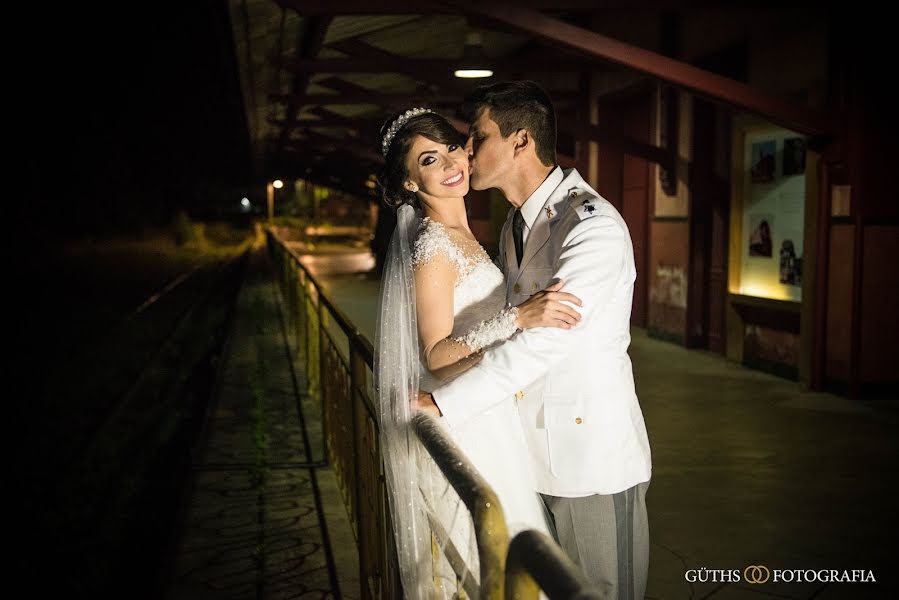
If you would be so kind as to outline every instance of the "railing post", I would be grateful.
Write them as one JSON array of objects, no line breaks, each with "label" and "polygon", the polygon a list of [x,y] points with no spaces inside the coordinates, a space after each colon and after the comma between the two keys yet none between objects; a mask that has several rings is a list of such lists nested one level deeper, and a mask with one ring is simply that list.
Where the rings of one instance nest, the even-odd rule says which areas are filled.
[{"label": "railing post", "polygon": [[303,323],[305,320],[305,304],[302,289],[303,284],[302,271],[298,262],[294,258],[294,263],[296,268],[294,276],[295,282],[294,310],[296,315],[294,325],[294,332],[296,343],[296,354],[299,356],[301,349],[301,344],[305,342],[302,337],[303,331]]},{"label": "railing post", "polygon": [[[326,366],[327,359],[325,350],[327,346],[326,341],[327,311],[321,296],[321,290],[316,289],[318,327],[316,344],[317,348],[317,361],[313,360],[315,369],[315,388],[318,392],[322,409],[323,415],[328,414],[328,411],[325,384],[324,378],[327,371]],[[327,437],[334,432],[328,427],[334,424],[325,419],[324,433]]]},{"label": "railing post", "polygon": [[[312,320],[310,312],[310,307],[312,303],[312,299],[309,293],[307,280],[304,271],[301,269],[302,299],[303,303],[302,307],[303,315],[303,340],[305,347],[304,352],[305,369],[308,381],[309,375],[309,366],[311,347],[311,326]],[[310,391],[307,388],[307,393]]]},{"label": "railing post", "polygon": [[[358,534],[360,581],[364,598],[383,598],[383,567],[379,550],[380,537],[372,528],[378,525],[377,518],[371,519],[366,505],[366,494],[377,494],[381,492],[378,484],[374,490],[365,490],[365,482],[378,481],[380,473],[370,473],[371,469],[376,467],[369,460],[373,452],[377,452],[377,447],[371,447],[377,440],[372,439],[368,414],[361,395],[367,384],[368,365],[355,347],[353,340],[349,340],[351,418],[353,423],[353,472],[355,476],[355,497],[356,501],[355,514]],[[373,501],[378,502],[376,496]]]},{"label": "railing post", "polygon": [[[357,419],[357,406],[356,389],[360,381],[364,382],[365,378],[364,371],[360,373],[360,366],[364,368],[364,364],[360,365],[360,360],[351,342],[349,348],[349,391],[347,399],[350,405],[350,428],[352,447],[352,465],[344,465],[354,476],[353,486],[354,490],[353,497],[355,501],[352,512],[356,522],[356,530],[358,534],[358,541],[360,549],[365,549],[367,541],[363,527],[360,508],[361,500],[361,490],[362,486],[360,470],[360,434]],[[361,582],[365,581],[365,577],[360,577]],[[360,556],[360,570],[362,562],[362,556]]]},{"label": "railing post", "polygon": [[309,314],[315,321],[307,332],[308,336],[307,368],[308,378],[308,393],[319,398],[324,410],[324,403],[321,392],[320,369],[320,347],[323,324],[321,320],[322,308],[322,302],[314,285],[310,291],[308,282],[306,292],[311,298]]},{"label": "railing post", "polygon": [[295,326],[297,317],[296,308],[297,283],[296,281],[295,262],[293,256],[289,254],[284,262],[286,267],[286,287],[288,291],[287,306],[289,316],[287,325],[288,331],[288,339],[292,344],[296,339],[290,340],[290,334],[295,332]]}]

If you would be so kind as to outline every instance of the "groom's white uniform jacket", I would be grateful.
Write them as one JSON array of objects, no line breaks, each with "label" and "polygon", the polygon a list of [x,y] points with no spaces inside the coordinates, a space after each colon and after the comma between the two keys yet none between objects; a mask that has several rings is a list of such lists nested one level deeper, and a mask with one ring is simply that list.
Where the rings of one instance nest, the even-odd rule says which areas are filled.
[{"label": "groom's white uniform jacket", "polygon": [[530,228],[520,268],[516,263],[511,223],[514,210],[509,213],[500,238],[500,257],[506,277],[508,302],[516,306],[557,277],[565,281],[564,291],[577,295],[583,302],[581,322],[570,330],[544,327],[526,330],[487,351],[479,364],[433,392],[448,425],[454,428],[513,394],[516,398],[540,493],[567,497],[616,493],[651,478],[650,450],[643,417],[635,392],[631,364],[627,351],[630,341],[629,328],[635,270],[632,244],[626,224],[616,209],[585,182],[575,169],[551,173],[548,179],[564,177],[550,194]]}]

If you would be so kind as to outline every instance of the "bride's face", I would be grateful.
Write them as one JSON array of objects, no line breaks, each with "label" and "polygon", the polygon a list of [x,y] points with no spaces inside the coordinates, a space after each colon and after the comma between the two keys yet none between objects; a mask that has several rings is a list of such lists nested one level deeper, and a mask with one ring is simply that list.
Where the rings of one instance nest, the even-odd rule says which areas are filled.
[{"label": "bride's face", "polygon": [[406,166],[409,175],[405,186],[412,191],[416,186],[420,194],[426,197],[463,197],[469,192],[469,162],[467,153],[461,145],[439,143],[420,135],[413,140],[406,158]]}]

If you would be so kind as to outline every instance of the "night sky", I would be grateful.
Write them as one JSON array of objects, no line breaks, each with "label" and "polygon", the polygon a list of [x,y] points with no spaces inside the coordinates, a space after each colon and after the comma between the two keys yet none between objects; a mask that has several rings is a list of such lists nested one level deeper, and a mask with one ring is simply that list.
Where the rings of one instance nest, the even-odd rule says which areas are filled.
[{"label": "night sky", "polygon": [[85,233],[117,233],[166,222],[179,207],[202,213],[209,200],[196,190],[207,185],[235,185],[252,180],[249,144],[225,1],[196,1],[98,7],[90,3],[51,8],[39,5],[23,20],[34,27],[33,45],[19,48],[25,54],[18,66],[23,70],[26,137],[26,157],[31,191],[21,209],[35,232],[70,238]]}]

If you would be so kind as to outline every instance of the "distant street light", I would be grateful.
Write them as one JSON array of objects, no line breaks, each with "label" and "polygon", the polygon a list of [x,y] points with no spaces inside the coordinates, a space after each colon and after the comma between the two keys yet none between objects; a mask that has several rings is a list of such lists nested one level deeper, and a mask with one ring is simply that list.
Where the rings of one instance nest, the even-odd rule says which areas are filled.
[{"label": "distant street light", "polygon": [[279,189],[283,187],[283,180],[277,179],[272,182],[268,182],[266,186],[268,217],[269,225],[273,225],[274,201],[274,189]]}]

